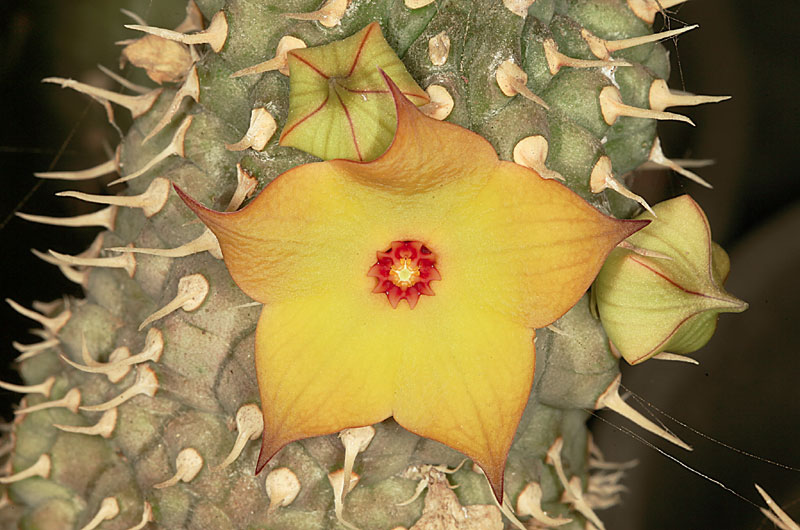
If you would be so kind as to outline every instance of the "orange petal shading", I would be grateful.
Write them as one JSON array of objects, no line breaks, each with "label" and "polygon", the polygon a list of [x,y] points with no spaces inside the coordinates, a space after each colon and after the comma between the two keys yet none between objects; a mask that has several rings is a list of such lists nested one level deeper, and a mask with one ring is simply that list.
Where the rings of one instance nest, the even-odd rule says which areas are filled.
[{"label": "orange petal shading", "polygon": [[[371,163],[336,160],[295,167],[271,182],[251,204],[239,212],[221,213],[209,210],[177,191],[219,239],[227,267],[240,288],[264,305],[256,335],[256,365],[265,424],[258,470],[288,442],[378,422],[392,415],[404,428],[460,450],[483,468],[497,497],[501,498],[505,460],[531,388],[535,362],[534,329],[555,321],[583,295],[613,247],[647,223],[640,221],[620,221],[601,214],[560,183],[543,179],[533,170],[499,160],[488,141],[464,128],[424,116],[385,75],[396,106],[397,132],[387,152]],[[434,253],[441,279],[435,282],[435,295],[420,298],[413,309],[403,302],[394,309],[383,293],[375,293],[376,279],[367,275],[379,253],[396,241],[419,241]]]}]

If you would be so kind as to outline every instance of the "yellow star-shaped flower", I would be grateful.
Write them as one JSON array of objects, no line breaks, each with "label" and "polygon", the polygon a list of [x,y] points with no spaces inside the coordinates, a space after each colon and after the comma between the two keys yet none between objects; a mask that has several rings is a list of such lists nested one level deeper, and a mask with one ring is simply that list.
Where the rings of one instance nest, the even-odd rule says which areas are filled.
[{"label": "yellow star-shaped flower", "polygon": [[572,307],[588,288],[612,248],[647,222],[618,220],[602,215],[559,182],[541,179],[535,171],[499,159],[488,141],[467,129],[425,117],[386,76],[396,106],[397,126],[394,140],[382,157],[367,163],[339,159],[299,166],[274,179],[244,210],[225,214],[204,208],[181,192],[181,196],[218,238],[232,279],[251,297],[264,304],[256,333],[256,365],[265,425],[258,470],[285,445],[296,440],[376,423],[391,416],[406,429],[461,451],[482,467],[499,499],[507,454],[531,389],[535,366],[534,329],[550,324]]}]

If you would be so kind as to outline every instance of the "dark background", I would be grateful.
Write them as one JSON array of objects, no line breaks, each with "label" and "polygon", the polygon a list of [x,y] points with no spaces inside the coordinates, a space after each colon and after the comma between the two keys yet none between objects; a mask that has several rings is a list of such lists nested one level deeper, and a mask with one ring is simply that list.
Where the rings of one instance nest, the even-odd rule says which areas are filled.
[{"label": "dark background", "polygon": [[[651,203],[689,192],[707,212],[715,239],[731,252],[732,268],[728,289],[751,304],[746,314],[722,316],[716,337],[697,355],[701,366],[652,361],[624,370],[623,384],[681,421],[734,447],[795,467],[800,467],[800,337],[797,320],[800,297],[800,159],[797,138],[800,31],[800,3],[792,1],[705,0],[690,2],[676,9],[670,24],[699,23],[701,28],[682,36],[677,46],[670,44],[674,67],[670,87],[702,94],[732,94],[733,101],[686,110],[699,127],[665,123],[660,130],[666,155],[677,158],[714,158],[717,164],[697,171],[716,187],[709,191],[667,172],[652,172],[638,178],[633,188]],[[0,248],[2,252],[2,294],[30,308],[33,300],[52,300],[66,293],[80,297],[81,289],[30,253],[29,248],[75,253],[87,248],[98,229],[66,229],[36,225],[10,216],[15,210],[54,216],[74,215],[97,209],[78,201],[53,197],[56,191],[79,188],[74,184],[34,179],[32,171],[86,168],[109,159],[120,136],[107,122],[102,108],[88,99],[38,81],[47,76],[71,77],[97,85],[107,82],[95,67],[98,62],[115,70],[119,50],[112,42],[132,36],[121,25],[131,21],[117,10],[125,6],[161,25],[176,25],[183,17],[182,9],[157,14],[149,1],[5,1],[0,6],[0,195]],[[639,459],[640,465],[629,472],[622,506],[600,513],[610,530],[772,528],[754,507],[603,422],[595,420],[597,442],[610,460]],[[800,520],[800,473],[776,467],[729,450],[662,418],[676,433],[696,448],[691,455],[645,434],[645,438],[704,474],[714,477],[747,498],[760,503],[752,484],[759,483]],[[0,365],[7,366],[16,355],[10,341],[33,342],[39,340],[23,332],[33,323],[0,303]],[[0,391],[6,419],[17,396]],[[101,182],[90,181],[79,187],[93,193],[105,193]],[[620,426],[630,426],[622,419],[606,412],[602,417]],[[119,110],[117,120],[125,129],[127,113]],[[6,370],[1,379],[13,382],[17,374]]]}]

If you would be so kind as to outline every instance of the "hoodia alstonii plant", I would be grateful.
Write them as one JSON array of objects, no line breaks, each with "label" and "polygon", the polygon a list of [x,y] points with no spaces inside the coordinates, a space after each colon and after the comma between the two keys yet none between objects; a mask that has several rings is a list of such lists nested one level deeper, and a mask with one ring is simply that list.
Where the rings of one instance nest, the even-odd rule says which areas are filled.
[{"label": "hoodia alstonii plant", "polygon": [[68,78],[45,79],[131,113],[135,120],[112,160],[84,171],[38,174],[44,178],[80,180],[118,173],[109,194],[62,193],[65,197],[101,204],[96,213],[68,219],[21,213],[33,223],[104,227],[92,247],[77,255],[41,251],[42,257],[83,288],[87,296],[30,308],[8,302],[39,324],[40,343],[15,344],[24,385],[11,388],[26,395],[15,415],[9,473],[0,480],[7,492],[5,519],[27,529],[256,528],[297,530],[330,528],[399,529],[604,528],[597,511],[618,502],[624,465],[605,461],[584,424],[591,410],[607,407],[686,450],[690,446],[644,417],[620,398],[619,355],[630,361],[683,358],[709,340],[719,313],[743,311],[747,305],[723,291],[728,256],[711,239],[704,213],[688,196],[652,207],[626,187],[625,175],[645,165],[666,166],[704,185],[703,179],[665,157],[656,133],[656,120],[691,121],[667,108],[723,100],[670,90],[668,53],[660,43],[694,27],[653,33],[658,12],[682,2],[661,0],[327,1],[206,0],[188,3],[185,20],[173,30],[136,23],[122,52],[123,62],[144,69],[154,84],[142,87],[117,76],[122,90],[109,92]]}]

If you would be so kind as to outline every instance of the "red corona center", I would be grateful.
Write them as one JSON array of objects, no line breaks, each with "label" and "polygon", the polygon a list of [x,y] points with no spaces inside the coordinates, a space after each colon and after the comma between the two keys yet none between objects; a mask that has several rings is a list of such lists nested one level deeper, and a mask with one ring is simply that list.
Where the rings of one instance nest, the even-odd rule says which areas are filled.
[{"label": "red corona center", "polygon": [[392,307],[396,308],[401,300],[406,299],[411,309],[415,307],[421,295],[433,296],[435,294],[430,285],[430,281],[441,280],[441,276],[435,267],[436,259],[435,254],[419,241],[393,241],[390,249],[384,252],[377,251],[377,262],[370,269],[366,275],[378,278],[373,293],[385,293]]}]

